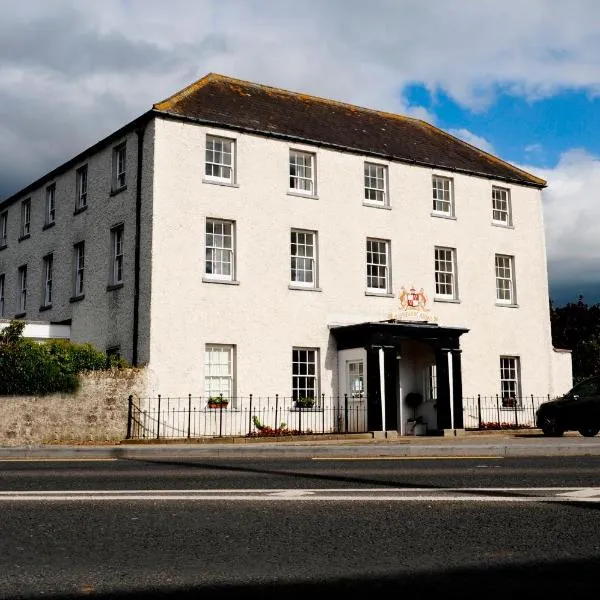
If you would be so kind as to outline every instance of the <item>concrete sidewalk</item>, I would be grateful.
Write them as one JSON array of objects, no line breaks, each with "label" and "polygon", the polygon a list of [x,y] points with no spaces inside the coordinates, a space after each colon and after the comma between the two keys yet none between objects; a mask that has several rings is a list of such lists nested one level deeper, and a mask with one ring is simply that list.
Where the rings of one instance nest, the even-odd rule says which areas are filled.
[{"label": "concrete sidewalk", "polygon": [[585,438],[576,433],[570,433],[560,438],[545,438],[537,430],[523,432],[473,432],[462,435],[437,437],[417,436],[390,438],[373,438],[365,434],[354,436],[330,436],[326,439],[280,438],[253,439],[241,438],[192,440],[188,442],[176,441],[164,441],[124,442],[117,444],[50,444],[32,447],[0,447],[0,460],[35,459],[71,460],[76,459],[152,459],[172,457],[183,458],[220,458],[253,457],[261,458],[326,457],[352,458],[365,457],[376,458],[405,457],[409,458],[430,457],[585,456],[600,456],[600,436]]}]

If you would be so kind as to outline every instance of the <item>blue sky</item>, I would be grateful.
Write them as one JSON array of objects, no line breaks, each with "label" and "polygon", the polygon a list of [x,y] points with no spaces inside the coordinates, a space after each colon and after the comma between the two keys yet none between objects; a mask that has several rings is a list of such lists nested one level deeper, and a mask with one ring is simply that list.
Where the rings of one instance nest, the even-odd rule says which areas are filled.
[{"label": "blue sky", "polygon": [[155,0],[105,0],[99,3],[76,0],[0,0],[0,201],[205,74],[212,72],[379,109],[419,117],[549,181],[543,197],[550,294],[556,305],[576,300],[581,294],[588,303],[600,303],[600,36],[600,2],[596,0],[485,0],[302,0]]},{"label": "blue sky", "polygon": [[487,140],[493,148],[493,152],[508,161],[518,164],[527,164],[533,167],[552,168],[558,164],[561,154],[569,148],[583,148],[600,157],[600,97],[594,97],[582,90],[566,90],[550,97],[531,100],[497,89],[494,102],[481,111],[472,110],[459,104],[441,90],[429,91],[424,84],[416,82],[408,85],[401,91],[407,106],[423,107],[436,116],[438,126],[446,130],[466,129]]}]

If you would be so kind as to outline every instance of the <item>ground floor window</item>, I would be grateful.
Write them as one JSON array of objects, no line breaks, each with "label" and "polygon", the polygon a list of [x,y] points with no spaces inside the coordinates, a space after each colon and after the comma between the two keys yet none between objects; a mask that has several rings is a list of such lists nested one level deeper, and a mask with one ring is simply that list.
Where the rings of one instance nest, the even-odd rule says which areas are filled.
[{"label": "ground floor window", "polygon": [[294,348],[292,359],[292,395],[295,402],[302,398],[310,398],[318,401],[319,396],[318,381],[318,350],[313,348]]},{"label": "ground floor window", "polygon": [[205,381],[204,388],[205,396],[210,397],[215,397],[222,396],[229,399],[233,403],[234,391],[234,365],[235,349],[233,345],[211,344],[207,344],[205,350]]},{"label": "ground floor window", "polygon": [[520,379],[520,369],[519,358],[514,356],[500,356],[500,378],[502,406],[508,408],[518,406],[521,400]]},{"label": "ground floor window", "polygon": [[426,367],[425,372],[425,402],[435,402],[437,399],[437,364],[431,364]]}]

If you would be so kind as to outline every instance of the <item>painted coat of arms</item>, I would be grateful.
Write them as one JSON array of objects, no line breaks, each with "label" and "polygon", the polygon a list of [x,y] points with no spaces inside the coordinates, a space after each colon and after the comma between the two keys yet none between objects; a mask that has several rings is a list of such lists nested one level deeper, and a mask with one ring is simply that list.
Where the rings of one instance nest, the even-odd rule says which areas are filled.
[{"label": "painted coat of arms", "polygon": [[399,305],[399,313],[390,315],[391,318],[405,321],[424,322],[433,322],[437,321],[437,316],[433,315],[427,305],[428,299],[422,287],[418,290],[414,287],[410,287],[407,291],[406,287],[402,287],[398,295]]}]

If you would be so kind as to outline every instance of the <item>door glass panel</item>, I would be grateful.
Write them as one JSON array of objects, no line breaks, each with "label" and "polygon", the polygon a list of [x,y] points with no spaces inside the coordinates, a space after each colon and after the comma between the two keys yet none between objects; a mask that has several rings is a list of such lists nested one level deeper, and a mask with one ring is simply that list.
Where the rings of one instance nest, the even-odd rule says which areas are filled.
[{"label": "door glass panel", "polygon": [[347,388],[350,399],[363,399],[364,389],[364,379],[363,375],[364,369],[364,364],[362,360],[358,360],[354,361],[347,361]]}]

